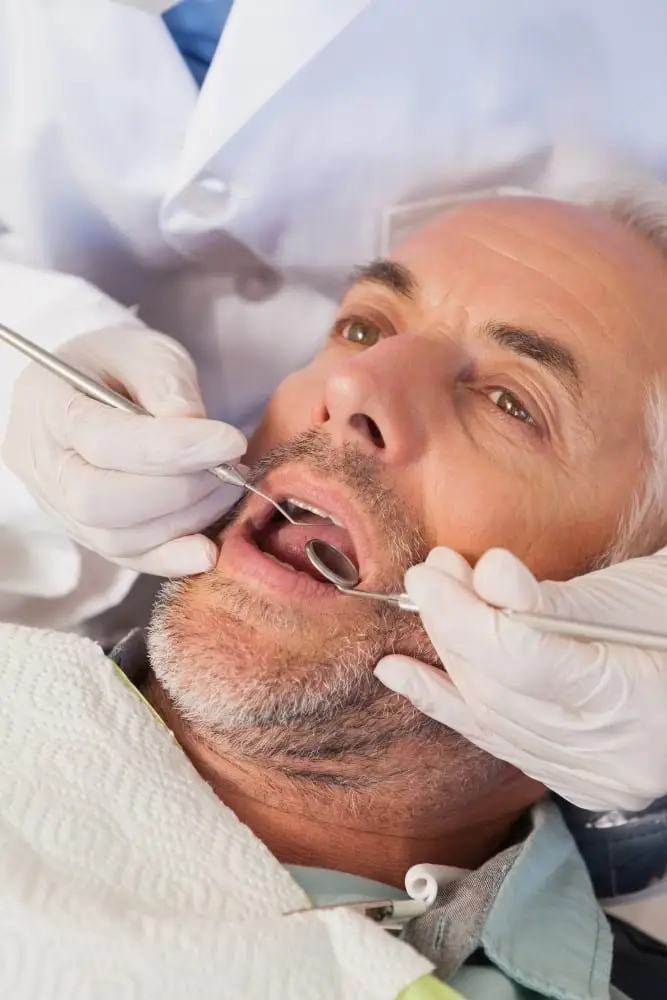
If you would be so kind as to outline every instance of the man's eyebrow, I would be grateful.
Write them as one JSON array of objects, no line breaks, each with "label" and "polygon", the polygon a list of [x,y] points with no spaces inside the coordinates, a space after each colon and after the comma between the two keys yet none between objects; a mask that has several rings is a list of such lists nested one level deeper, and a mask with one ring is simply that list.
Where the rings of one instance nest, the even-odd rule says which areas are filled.
[{"label": "man's eyebrow", "polygon": [[488,322],[482,329],[483,333],[502,347],[520,356],[534,361],[555,375],[572,395],[580,396],[582,387],[580,367],[575,357],[570,350],[551,337],[530,330],[504,323]]},{"label": "man's eyebrow", "polygon": [[371,282],[382,285],[401,296],[410,299],[414,298],[419,286],[414,274],[405,266],[385,258],[377,258],[369,263],[356,267],[352,274],[352,279],[355,283],[364,282]]}]

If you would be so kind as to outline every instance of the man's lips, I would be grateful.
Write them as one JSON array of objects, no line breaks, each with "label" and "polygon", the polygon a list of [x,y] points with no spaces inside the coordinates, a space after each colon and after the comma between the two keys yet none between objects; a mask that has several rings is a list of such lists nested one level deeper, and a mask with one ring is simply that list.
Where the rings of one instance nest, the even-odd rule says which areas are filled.
[{"label": "man's lips", "polygon": [[[295,468],[285,468],[268,475],[261,485],[262,490],[279,503],[291,498],[302,501],[331,515],[343,526],[344,532],[349,538],[346,554],[352,558],[358,568],[361,581],[372,575],[377,563],[376,555],[377,543],[371,517],[350,491],[337,481],[324,479],[307,470]],[[256,533],[265,527],[274,514],[271,505],[254,495],[246,507],[246,515]],[[311,527],[311,533],[308,537],[319,537],[336,545],[336,531],[330,531],[328,522],[319,522]]]},{"label": "man's lips", "polygon": [[[269,474],[261,484],[261,490],[280,503],[287,498],[293,498],[331,514],[343,527],[322,520],[294,527],[275,513],[271,504],[254,494],[249,497],[241,517],[225,533],[219,562],[228,571],[238,571],[246,578],[290,594],[313,598],[340,596],[331,585],[320,581],[307,558],[304,548],[310,538],[319,538],[342,549],[358,565],[361,581],[372,579],[376,571],[372,519],[355,498],[342,484],[316,476],[308,470],[287,467]],[[281,566],[272,555],[294,567]]]}]

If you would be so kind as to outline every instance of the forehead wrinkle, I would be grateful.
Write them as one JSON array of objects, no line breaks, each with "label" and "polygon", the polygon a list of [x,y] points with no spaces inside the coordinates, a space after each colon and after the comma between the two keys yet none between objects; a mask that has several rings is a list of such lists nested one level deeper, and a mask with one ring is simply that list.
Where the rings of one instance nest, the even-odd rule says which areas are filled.
[{"label": "forehead wrinkle", "polygon": [[[518,234],[535,247],[545,247],[567,263],[573,263],[578,267],[598,285],[602,294],[611,298],[630,325],[640,332],[643,324],[632,313],[626,297],[616,295],[614,290],[615,284],[603,283],[591,264],[579,256],[576,243],[574,252],[566,252],[548,238],[536,238],[519,226],[511,225],[482,209],[475,213],[510,234]],[[509,259],[525,264],[512,254],[506,252],[493,245],[485,243],[477,237],[467,237]],[[526,267],[543,277],[547,277],[571,298],[573,297],[557,279],[526,263]],[[570,227],[559,219],[554,221],[560,233],[566,233]],[[578,300],[577,304],[596,320],[599,325],[596,314]],[[597,248],[590,248],[598,257],[605,260],[604,252]],[[613,263],[614,271],[620,270],[617,265]]]},{"label": "forehead wrinkle", "polygon": [[[500,249],[483,242],[479,238],[462,232],[463,238],[484,247],[501,256],[511,260],[516,260],[517,263],[538,274],[542,277],[546,277],[543,272],[527,262],[520,260]],[[596,314],[578,300],[554,278],[549,275],[549,280],[566,294],[568,298],[573,299],[579,307],[591,317],[596,327],[608,338],[607,328],[599,320]],[[580,406],[573,409],[580,426],[590,438],[594,439],[596,433],[590,420],[586,418],[583,408]],[[557,316],[557,322],[573,332],[575,336],[580,332],[561,316]],[[599,418],[603,420],[604,414],[601,408],[603,401],[598,400],[593,408],[597,413]],[[586,364],[585,359],[579,359],[583,376],[590,372],[590,367]],[[641,324],[630,316],[631,325],[641,330]],[[591,395],[587,393],[586,400],[589,409],[592,401]],[[527,234],[527,238],[530,242],[539,244]],[[566,257],[563,251],[553,248],[559,254]],[[550,314],[553,310],[547,305],[545,307]],[[503,227],[512,232],[511,227]],[[622,311],[628,316],[627,310]]]},{"label": "forehead wrinkle", "polygon": [[[565,251],[554,242],[552,238],[540,236],[539,238],[532,235],[519,225],[510,225],[503,219],[498,220],[481,211],[480,216],[491,221],[499,228],[511,234],[516,233],[534,245],[545,247],[567,263],[573,262],[607,292],[611,291],[613,297],[613,286],[610,288],[600,280],[592,265],[587,262],[585,258],[579,255],[578,250],[580,243],[576,242],[573,250]],[[561,235],[570,236],[572,227],[559,220],[550,220],[553,228],[557,228]],[[606,258],[604,252],[597,247],[589,247],[589,254],[593,253],[605,262],[606,266],[613,265],[615,272],[619,268]]]},{"label": "forehead wrinkle", "polygon": [[[525,238],[527,242],[538,248],[546,248],[568,264],[573,263],[593,279],[603,292],[607,293],[607,286],[602,283],[591,266],[582,259],[577,257],[576,253],[567,253],[548,239],[537,238],[522,230],[505,224],[501,221],[496,223],[499,228],[504,230],[511,235],[518,235]],[[546,274],[538,268],[520,259],[512,252],[508,252],[499,248],[495,244],[485,243],[477,236],[468,237],[480,245],[487,247],[500,255],[524,265],[530,270],[550,280],[563,291],[567,291],[558,279]]]},{"label": "forehead wrinkle", "polygon": [[[464,239],[477,244],[508,260],[512,260],[529,271],[552,282],[554,286],[560,290],[573,302],[591,318],[597,328],[606,335],[608,330],[605,325],[601,323],[596,313],[577,298],[557,279],[550,275],[546,275],[537,267],[515,256],[511,253],[481,241],[480,239],[469,234],[461,234]],[[574,334],[580,333],[568,320],[559,316],[559,322],[564,325]]]}]

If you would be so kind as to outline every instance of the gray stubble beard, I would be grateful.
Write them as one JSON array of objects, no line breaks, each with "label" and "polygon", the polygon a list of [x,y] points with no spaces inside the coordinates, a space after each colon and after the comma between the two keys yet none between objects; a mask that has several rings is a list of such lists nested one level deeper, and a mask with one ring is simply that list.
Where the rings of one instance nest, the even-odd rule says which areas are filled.
[{"label": "gray stubble beard", "polygon": [[[297,778],[360,789],[396,778],[403,785],[413,757],[421,780],[425,780],[418,758],[430,749],[436,756],[474,763],[486,756],[457,734],[416,711],[409,703],[386,689],[373,675],[373,667],[382,656],[399,651],[436,666],[440,661],[416,617],[382,605],[355,613],[356,630],[328,633],[326,654],[302,662],[290,652],[290,640],[310,623],[289,612],[283,612],[235,582],[216,580],[221,606],[210,626],[221,638],[211,653],[214,663],[204,657],[196,675],[184,667],[188,641],[184,622],[178,620],[185,612],[190,581],[169,582],[162,587],[149,630],[149,654],[155,675],[184,723],[221,754],[253,761]],[[256,482],[270,469],[294,460],[328,472],[351,487],[372,509],[383,537],[391,540],[387,551],[392,574],[384,589],[397,590],[407,565],[424,560],[428,548],[414,512],[406,510],[380,482],[378,464],[355,447],[334,453],[322,432],[309,432],[274,450],[253,471]],[[274,630],[284,637],[283,649],[263,650],[262,642]],[[396,749],[406,747],[405,762],[396,775]],[[234,520],[243,508],[243,501],[214,528]],[[253,666],[238,680],[239,661],[249,662]]]}]

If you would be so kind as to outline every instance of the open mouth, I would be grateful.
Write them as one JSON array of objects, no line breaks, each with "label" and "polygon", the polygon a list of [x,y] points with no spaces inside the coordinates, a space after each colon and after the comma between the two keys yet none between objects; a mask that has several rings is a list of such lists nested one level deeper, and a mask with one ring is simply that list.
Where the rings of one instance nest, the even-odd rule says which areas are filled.
[{"label": "open mouth", "polygon": [[300,498],[292,497],[275,497],[277,501],[298,524],[292,524],[276,510],[266,512],[266,517],[253,522],[252,541],[263,554],[288,571],[305,574],[322,583],[324,579],[312,565],[305,551],[306,543],[313,539],[319,539],[335,546],[348,557],[361,573],[360,562],[353,536],[338,513],[331,512]]},{"label": "open mouth", "polygon": [[[363,498],[345,484],[315,471],[295,464],[271,471],[262,479],[260,488],[271,501],[255,494],[248,496],[238,518],[222,536],[218,563],[220,573],[241,583],[246,588],[278,601],[323,602],[322,610],[325,614],[325,603],[344,601],[345,597],[313,567],[304,548],[308,542],[318,539],[337,549],[356,567],[361,587],[371,589],[378,576],[380,554],[372,509],[364,504]],[[271,505],[277,502],[297,523],[293,524]]]}]

